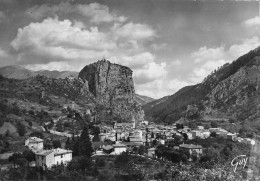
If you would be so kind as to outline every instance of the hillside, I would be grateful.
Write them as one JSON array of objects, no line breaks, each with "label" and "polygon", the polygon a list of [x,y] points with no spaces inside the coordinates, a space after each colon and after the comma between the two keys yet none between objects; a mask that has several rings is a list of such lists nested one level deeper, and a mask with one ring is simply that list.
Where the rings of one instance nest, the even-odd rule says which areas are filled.
[{"label": "hillside", "polygon": [[[132,70],[127,67],[111,63],[108,61],[98,61],[98,62],[88,65],[80,72],[80,78],[74,77],[66,77],[61,79],[61,76],[76,74],[75,72],[40,71],[41,76],[33,73],[22,79],[17,79],[17,78],[21,72],[32,72],[22,68],[13,67],[11,73],[6,75],[16,75],[15,79],[9,77],[15,77],[13,76],[1,77],[1,89],[0,87],[1,100],[7,100],[10,102],[17,102],[22,109],[31,110],[31,107],[39,107],[39,110],[53,109],[60,110],[64,105],[73,104],[79,109],[84,111],[85,109],[89,108],[98,113],[97,119],[102,122],[112,123],[114,120],[125,121],[130,121],[134,115],[136,120],[142,121],[144,117],[144,113],[140,106],[136,102],[134,86],[132,78]],[[10,69],[5,68],[6,72]]]},{"label": "hillside", "polygon": [[36,75],[35,73],[18,65],[9,65],[11,66],[0,67],[0,75],[4,76],[2,77],[17,79],[25,79],[33,76]]},{"label": "hillside", "polygon": [[206,77],[202,83],[192,86],[185,87],[180,90],[170,97],[165,101],[154,106],[148,106],[154,104],[152,102],[144,106],[145,114],[150,117],[159,122],[171,123],[176,121],[184,115],[188,105],[195,104],[200,108],[201,116],[210,115],[208,116],[230,117],[242,121],[255,119],[257,116],[257,108],[258,106],[257,101],[259,96],[257,90],[260,70],[259,61],[260,50],[257,48],[240,57],[230,64],[226,64],[212,72],[209,76]]},{"label": "hillside", "polygon": [[144,105],[155,100],[155,99],[152,98],[147,96],[136,94],[135,93],[136,99],[136,100],[140,105]]}]

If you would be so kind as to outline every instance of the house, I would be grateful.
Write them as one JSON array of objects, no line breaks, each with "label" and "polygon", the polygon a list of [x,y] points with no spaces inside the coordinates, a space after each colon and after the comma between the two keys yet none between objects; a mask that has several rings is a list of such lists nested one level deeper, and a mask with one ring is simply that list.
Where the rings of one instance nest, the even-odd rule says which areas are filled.
[{"label": "house", "polygon": [[126,145],[122,144],[118,142],[115,142],[117,143],[113,145],[114,150],[115,151],[110,154],[113,154],[118,155],[122,153],[122,152],[126,152],[126,148],[127,150]]},{"label": "house", "polygon": [[53,165],[58,164],[56,165],[63,164],[65,165],[72,160],[72,152],[71,150],[67,150],[59,148],[56,149],[48,150],[42,150],[35,153],[36,155],[36,166],[38,167],[42,167],[44,171],[45,170],[52,167]]},{"label": "house", "polygon": [[45,141],[37,137],[29,137],[25,142],[25,146],[27,146],[30,150],[35,151],[39,150],[43,150],[43,142]]},{"label": "house", "polygon": [[204,148],[200,145],[186,144],[182,144],[180,145],[179,146],[179,150],[183,150],[182,151],[187,153],[191,156],[192,155],[198,156],[198,157],[202,155],[203,149]]},{"label": "house", "polygon": [[234,139],[238,136],[237,135],[232,133],[228,133],[227,135],[227,139],[234,141],[236,140]]},{"label": "house", "polygon": [[154,158],[156,156],[155,153],[156,148],[152,148],[148,149],[148,157],[150,157]]},{"label": "house", "polygon": [[202,135],[200,131],[194,130],[190,132],[192,134],[192,138],[202,137],[200,136]]},{"label": "house", "polygon": [[139,143],[139,144],[143,144],[143,139],[138,137],[130,136],[129,135],[130,142]]},{"label": "house", "polygon": [[202,132],[203,138],[207,138],[210,137],[210,132],[205,130]]},{"label": "house", "polygon": [[228,132],[224,132],[221,131],[216,133],[218,138],[219,137],[227,138],[227,136]]},{"label": "house", "polygon": [[159,139],[159,143],[163,145],[165,145],[165,140],[163,139]]},{"label": "house", "polygon": [[104,147],[103,145],[103,152],[109,154],[113,151],[114,147],[113,149],[113,146],[109,145],[105,145]]},{"label": "house", "polygon": [[106,139],[108,139],[112,141],[116,141],[116,139],[115,134],[111,133],[110,133],[106,135]]},{"label": "house", "polygon": [[106,137],[106,134],[104,133],[100,133],[99,135],[99,139],[101,142],[105,142],[104,141]]},{"label": "house", "polygon": [[245,138],[240,142],[247,144],[255,145],[255,140],[249,138]]},{"label": "house", "polygon": [[200,130],[204,130],[204,126],[198,126],[196,127]]}]

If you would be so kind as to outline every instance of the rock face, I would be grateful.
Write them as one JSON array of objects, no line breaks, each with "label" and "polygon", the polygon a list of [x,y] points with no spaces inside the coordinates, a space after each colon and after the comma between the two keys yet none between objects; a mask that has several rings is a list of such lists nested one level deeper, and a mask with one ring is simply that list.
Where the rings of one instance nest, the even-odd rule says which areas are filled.
[{"label": "rock face", "polygon": [[89,90],[96,98],[98,104],[104,106],[111,115],[114,114],[126,121],[131,120],[132,116],[136,116],[140,114],[140,110],[138,110],[136,103],[135,93],[133,81],[132,76],[132,71],[130,68],[120,65],[111,63],[106,60],[102,60],[95,63],[86,66],[80,71],[79,76],[87,85],[88,83]]},{"label": "rock face", "polygon": [[206,108],[205,113],[208,114],[216,114],[216,113],[234,117],[238,118],[239,120],[243,120],[248,119],[253,120],[259,117],[258,112],[260,98],[259,100],[259,90],[258,90],[260,70],[260,57],[256,57],[251,60],[249,64],[240,68],[237,72],[221,82],[207,95],[206,99],[207,99],[204,103]]}]

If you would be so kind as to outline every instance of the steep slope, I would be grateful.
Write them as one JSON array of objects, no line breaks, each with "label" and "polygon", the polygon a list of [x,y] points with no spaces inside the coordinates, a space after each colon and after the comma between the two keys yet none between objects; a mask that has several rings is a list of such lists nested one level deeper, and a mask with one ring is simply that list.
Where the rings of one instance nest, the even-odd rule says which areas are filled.
[{"label": "steep slope", "polygon": [[136,94],[135,93],[136,99],[136,100],[140,105],[144,105],[155,100],[155,99],[152,98],[147,96]]},{"label": "steep slope", "polygon": [[208,76],[204,80],[202,83],[194,86],[185,87],[167,99],[167,100],[152,107],[144,106],[144,108],[146,115],[153,117],[156,121],[169,123],[174,122],[184,115],[188,105],[194,104],[198,105],[200,112],[204,115],[224,116],[225,117],[231,116],[241,120],[249,119],[253,119],[257,117],[258,97],[259,97],[258,92],[259,66],[260,49],[258,48],[242,56],[230,64],[226,64],[214,71]]},{"label": "steep slope", "polygon": [[35,74],[34,72],[24,68],[22,66],[16,65],[9,65],[11,66],[1,67],[0,68],[0,75],[4,76],[2,77],[17,79],[24,79],[34,76]]},{"label": "steep slope", "polygon": [[130,121],[134,115],[138,120],[142,114],[141,108],[137,106],[136,101],[134,86],[132,76],[132,70],[129,68],[121,65],[115,64],[110,63],[110,61],[102,60],[95,63],[86,66],[80,71],[79,76],[88,86],[90,91],[95,97],[98,103],[106,108],[110,115],[116,115],[126,121]]},{"label": "steep slope", "polygon": [[43,75],[48,77],[57,79],[60,78],[64,79],[65,78],[71,76],[78,77],[78,72],[68,71],[53,71],[45,70],[41,70],[39,71],[35,71],[36,74]]}]

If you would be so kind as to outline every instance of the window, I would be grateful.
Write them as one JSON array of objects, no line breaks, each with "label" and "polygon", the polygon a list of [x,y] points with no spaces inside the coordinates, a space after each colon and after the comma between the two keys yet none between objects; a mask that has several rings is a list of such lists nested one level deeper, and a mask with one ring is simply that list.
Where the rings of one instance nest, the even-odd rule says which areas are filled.
[{"label": "window", "polygon": [[63,158],[63,155],[61,155],[61,158]]}]

